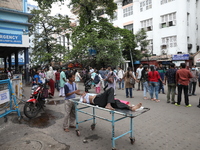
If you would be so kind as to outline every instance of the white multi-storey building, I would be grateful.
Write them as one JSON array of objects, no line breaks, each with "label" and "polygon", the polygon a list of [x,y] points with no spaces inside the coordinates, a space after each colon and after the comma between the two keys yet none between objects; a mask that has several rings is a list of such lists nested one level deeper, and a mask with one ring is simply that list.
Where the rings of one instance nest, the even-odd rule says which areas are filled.
[{"label": "white multi-storey building", "polygon": [[152,55],[160,56],[165,55],[186,54],[190,54],[190,56],[198,51],[199,51],[200,41],[200,31],[198,28],[200,24],[200,0],[114,0],[117,4],[116,17],[113,21],[114,26],[117,26],[121,28],[125,28],[133,31],[134,35],[143,28],[147,31],[147,40],[149,40],[149,46],[147,47],[150,51]]}]

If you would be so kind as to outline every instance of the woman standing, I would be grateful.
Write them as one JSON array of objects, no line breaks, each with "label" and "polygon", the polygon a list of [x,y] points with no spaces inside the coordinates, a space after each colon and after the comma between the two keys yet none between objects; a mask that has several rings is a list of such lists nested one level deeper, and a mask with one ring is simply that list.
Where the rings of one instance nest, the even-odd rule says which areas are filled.
[{"label": "woman standing", "polygon": [[143,99],[145,100],[149,99],[147,97],[147,93],[149,90],[148,77],[148,73],[149,69],[148,66],[144,66],[144,67],[141,73],[141,83],[142,81],[144,91],[143,92]]},{"label": "woman standing", "polygon": [[129,98],[129,94],[131,99],[132,98],[134,98],[132,95],[132,90],[133,86],[130,81],[130,80],[135,79],[133,80],[137,81],[135,77],[132,72],[131,68],[129,67],[127,70],[127,71],[124,75],[122,79],[126,80],[125,81],[126,96],[126,98]]},{"label": "woman standing", "polygon": [[116,89],[116,80],[119,80],[119,78],[113,70],[113,68],[110,68],[109,72],[106,78],[107,84],[109,89],[111,86],[114,90],[114,95],[116,95],[115,91]]},{"label": "woman standing", "polygon": [[78,90],[79,84],[79,83],[82,79],[78,71],[75,69],[74,74],[75,72],[75,82]]},{"label": "woman standing", "polygon": [[49,82],[48,83],[50,87],[49,97],[50,95],[51,99],[54,95],[55,85],[55,75],[52,67],[50,65],[49,70],[47,73],[46,78]]},{"label": "woman standing", "polygon": [[[155,71],[154,66],[150,66],[151,71],[148,73],[148,77],[150,89],[150,92],[151,100],[158,102],[161,100],[158,100],[158,93],[159,83],[159,79],[162,83],[162,81],[158,72],[159,71]],[[156,98],[156,100],[153,96],[155,93]]]}]

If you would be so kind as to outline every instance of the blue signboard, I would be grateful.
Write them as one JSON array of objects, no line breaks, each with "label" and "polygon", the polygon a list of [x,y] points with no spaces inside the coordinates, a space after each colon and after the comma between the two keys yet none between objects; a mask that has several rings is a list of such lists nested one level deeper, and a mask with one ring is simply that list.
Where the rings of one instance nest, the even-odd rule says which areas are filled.
[{"label": "blue signboard", "polygon": [[172,60],[189,60],[189,54],[176,54],[178,55],[173,55],[172,58]]},{"label": "blue signboard", "polygon": [[136,61],[132,64],[140,64],[140,61]]},{"label": "blue signboard", "polygon": [[95,56],[97,52],[96,51],[95,49],[89,48],[88,51],[89,51],[89,55],[94,56]]},{"label": "blue signboard", "polygon": [[[19,58],[18,61],[18,65],[24,65],[24,59],[23,58]],[[11,63],[11,65],[15,65],[15,58],[10,59],[12,60]]]},{"label": "blue signboard", "polygon": [[22,35],[14,34],[10,34],[0,33],[0,43],[15,44],[22,44]]}]

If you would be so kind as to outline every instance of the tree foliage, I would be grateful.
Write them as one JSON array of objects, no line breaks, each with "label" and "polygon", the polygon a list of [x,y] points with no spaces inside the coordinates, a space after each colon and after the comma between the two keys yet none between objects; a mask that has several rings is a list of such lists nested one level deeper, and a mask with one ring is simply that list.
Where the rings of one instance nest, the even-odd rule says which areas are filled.
[{"label": "tree foliage", "polygon": [[[105,19],[101,19],[103,20],[99,22],[94,21],[90,24],[84,27],[78,26],[73,32],[72,37],[73,49],[70,54],[71,58],[72,58],[86,66],[91,65],[99,65],[97,64],[106,65],[117,65],[118,62],[120,62],[121,58],[119,43],[119,40],[116,38],[119,37],[119,32],[115,32],[118,30],[122,30],[120,28],[116,28],[111,24],[106,21],[102,21]],[[96,51],[96,54],[92,56],[89,52],[90,48]]]},{"label": "tree foliage", "polygon": [[115,4],[113,0],[94,0],[96,1],[90,0],[71,0],[70,6],[72,6],[72,11],[78,15],[80,19],[80,24],[81,26],[85,26],[89,24],[94,20],[101,20],[101,18],[100,16],[102,13],[108,15],[113,20],[114,12],[117,8],[116,2]]},{"label": "tree foliage", "polygon": [[[71,0],[71,3],[68,5],[72,8],[72,12],[78,16],[79,20],[79,25],[73,29],[72,33],[71,38],[73,44],[73,48],[70,53],[70,55],[65,56],[71,60],[75,60],[85,65],[91,65],[95,66],[99,64],[100,65],[118,65],[122,60],[122,58],[134,61],[139,60],[147,54],[145,53],[141,53],[141,50],[136,50],[137,45],[136,43],[140,42],[143,52],[148,44],[146,41],[146,35],[145,31],[141,31],[134,36],[132,32],[128,30],[114,27],[111,23],[109,23],[108,19],[112,19],[114,15],[113,15],[118,6],[114,2],[114,0]],[[63,0],[36,0],[42,5],[50,7],[53,2],[63,2]],[[96,55],[94,56],[89,55],[89,49],[96,50]],[[102,13],[108,18],[106,19],[101,16]]]},{"label": "tree foliage", "polygon": [[56,16],[50,16],[50,9],[47,9],[43,8],[39,10],[34,9],[31,13],[35,16],[32,18],[28,21],[34,25],[29,28],[30,33],[30,36],[34,36],[34,37],[33,41],[34,45],[32,53],[32,62],[37,65],[40,65],[45,63],[49,63],[53,61],[62,61],[60,56],[66,51],[65,47],[58,43],[56,38],[55,35],[61,35],[61,33],[67,29],[69,29],[69,17],[60,15]]},{"label": "tree foliage", "polygon": [[141,59],[143,57],[148,57],[149,55],[149,51],[148,53],[149,49],[148,51],[147,47],[149,45],[149,41],[145,39],[148,37],[147,36],[146,32],[143,28],[142,30],[140,30],[136,33],[135,38],[135,42],[139,44],[138,47],[139,45],[141,49],[140,50],[142,53]]}]

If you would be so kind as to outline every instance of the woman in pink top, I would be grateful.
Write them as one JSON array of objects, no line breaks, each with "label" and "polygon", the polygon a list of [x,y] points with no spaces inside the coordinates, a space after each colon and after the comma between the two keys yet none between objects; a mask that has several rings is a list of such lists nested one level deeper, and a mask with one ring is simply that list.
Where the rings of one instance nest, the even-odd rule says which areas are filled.
[{"label": "woman in pink top", "polygon": [[[155,71],[154,66],[150,66],[151,71],[148,73],[148,78],[150,90],[150,94],[151,100],[158,102],[161,100],[158,100],[158,95],[159,83],[159,79],[162,83],[162,81],[158,72],[159,71]],[[153,97],[154,95],[155,94],[156,99]]]}]

